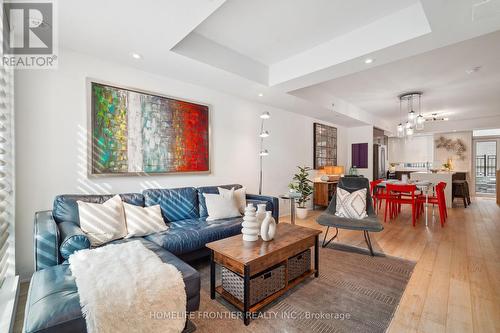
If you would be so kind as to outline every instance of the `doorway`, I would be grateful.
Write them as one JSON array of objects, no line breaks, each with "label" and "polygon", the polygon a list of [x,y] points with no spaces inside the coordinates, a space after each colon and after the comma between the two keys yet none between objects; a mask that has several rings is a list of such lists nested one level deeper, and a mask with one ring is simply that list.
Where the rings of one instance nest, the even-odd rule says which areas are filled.
[{"label": "doorway", "polygon": [[496,192],[496,172],[498,164],[498,139],[478,139],[474,141],[474,149],[475,153],[474,164],[475,188],[476,194],[483,195],[494,195]]}]

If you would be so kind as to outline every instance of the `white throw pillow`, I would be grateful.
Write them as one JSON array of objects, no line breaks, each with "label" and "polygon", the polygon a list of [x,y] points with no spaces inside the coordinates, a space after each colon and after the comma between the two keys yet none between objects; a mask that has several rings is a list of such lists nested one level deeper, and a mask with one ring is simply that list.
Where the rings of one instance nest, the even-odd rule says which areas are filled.
[{"label": "white throw pillow", "polygon": [[116,195],[102,204],[82,202],[83,201],[77,201],[79,211],[80,227],[85,232],[93,247],[102,245],[113,240],[125,237],[127,234],[124,211],[123,204],[120,195]]},{"label": "white throw pillow", "polygon": [[156,205],[148,207],[143,207],[130,204],[123,202],[125,214],[127,233],[126,239],[135,236],[146,236],[150,234],[167,230],[168,228],[162,217],[160,205]]},{"label": "white throw pillow", "polygon": [[336,210],[335,215],[341,217],[355,219],[362,219],[367,217],[366,199],[367,195],[367,189],[362,189],[358,190],[351,193],[341,188],[337,187],[336,198]]},{"label": "white throw pillow", "polygon": [[232,189],[227,189],[219,187],[218,188],[219,194],[225,196],[231,195],[231,190],[234,190],[234,200],[235,200],[240,213],[244,215],[246,204],[246,188],[244,187],[241,188],[236,190]]},{"label": "white throw pillow", "polygon": [[209,215],[205,220],[210,221],[221,219],[241,216],[238,207],[234,198],[234,190],[229,190],[232,192],[226,195],[214,194],[210,194],[202,193],[205,198],[208,214]]}]

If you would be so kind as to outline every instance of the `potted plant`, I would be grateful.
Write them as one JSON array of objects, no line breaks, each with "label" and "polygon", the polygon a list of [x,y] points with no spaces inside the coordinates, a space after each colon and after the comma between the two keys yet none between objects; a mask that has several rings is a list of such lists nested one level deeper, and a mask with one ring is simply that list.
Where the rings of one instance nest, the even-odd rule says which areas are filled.
[{"label": "potted plant", "polygon": [[300,199],[297,199],[297,208],[296,210],[297,214],[297,218],[303,219],[307,218],[308,212],[306,206],[307,202],[308,202],[313,191],[312,181],[308,179],[309,175],[309,171],[312,170],[310,167],[304,166],[305,167],[298,166],[299,171],[300,172],[294,175],[292,183],[289,184],[289,188],[294,191],[301,194]]}]

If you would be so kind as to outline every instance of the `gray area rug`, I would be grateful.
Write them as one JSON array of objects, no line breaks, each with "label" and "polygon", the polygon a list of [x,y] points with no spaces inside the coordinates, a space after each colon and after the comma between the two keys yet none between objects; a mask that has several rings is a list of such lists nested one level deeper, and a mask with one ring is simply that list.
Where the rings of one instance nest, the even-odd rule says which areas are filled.
[{"label": "gray area rug", "polygon": [[328,247],[320,250],[320,278],[310,278],[269,305],[251,321],[249,326],[244,326],[239,313],[234,307],[219,297],[215,300],[210,300],[209,289],[209,265],[207,261],[196,263],[192,265],[202,273],[202,283],[200,311],[192,315],[191,320],[197,327],[197,332],[320,332],[324,333],[337,332],[385,332],[388,327],[412,273],[415,263],[407,260],[378,254],[374,257],[369,256],[365,250],[331,243]]}]

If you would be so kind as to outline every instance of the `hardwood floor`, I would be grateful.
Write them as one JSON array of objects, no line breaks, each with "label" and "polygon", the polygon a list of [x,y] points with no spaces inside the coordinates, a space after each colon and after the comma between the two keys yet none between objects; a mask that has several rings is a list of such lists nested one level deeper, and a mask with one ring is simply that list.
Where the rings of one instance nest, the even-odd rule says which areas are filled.
[{"label": "hardwood floor", "polygon": [[25,311],[26,301],[29,287],[29,283],[27,282],[22,282],[20,285],[19,296],[17,305],[16,314],[13,330],[14,333],[21,333],[22,331]]},{"label": "hardwood floor", "polygon": [[[404,210],[398,219],[384,224],[385,230],[377,234],[371,234],[373,246],[376,251],[416,261],[417,264],[390,327],[389,332],[500,332],[500,208],[492,198],[473,198],[473,204],[467,208],[448,209],[449,218],[445,227],[441,228],[437,219],[426,228],[422,218],[415,228],[411,227],[409,210]],[[344,243],[362,247],[366,246],[362,232],[340,231],[338,241]],[[27,285],[23,285],[17,314],[15,332],[21,331]],[[321,211],[314,211],[307,220],[297,220],[297,224],[325,230],[314,221]],[[283,216],[279,221],[287,222],[288,218]]]},{"label": "hardwood floor", "polygon": [[[384,224],[385,230],[379,233],[371,233],[372,243],[375,251],[416,261],[417,264],[390,327],[387,332],[500,332],[500,208],[492,198],[476,198],[468,208],[456,208],[448,210],[449,218],[444,228],[440,227],[437,210],[435,222],[429,216],[429,225],[426,229],[423,217],[415,228],[411,226],[411,211],[405,209],[397,219]],[[362,232],[340,230],[337,242],[366,247]],[[297,224],[325,230],[313,220],[321,211],[314,211],[307,220],[297,220]],[[289,222],[289,218],[285,217],[280,222]]]}]

